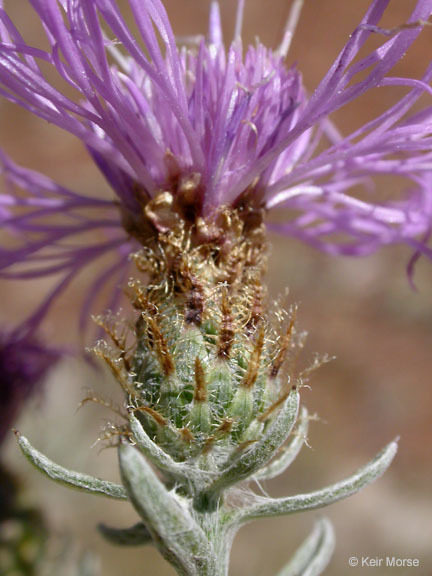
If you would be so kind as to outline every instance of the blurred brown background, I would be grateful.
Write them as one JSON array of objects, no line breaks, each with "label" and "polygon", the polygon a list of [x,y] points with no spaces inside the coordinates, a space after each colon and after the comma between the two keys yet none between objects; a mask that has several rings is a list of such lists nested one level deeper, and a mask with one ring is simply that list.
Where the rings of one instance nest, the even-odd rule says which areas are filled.
[{"label": "blurred brown background", "polygon": [[[286,475],[264,486],[269,493],[280,496],[310,490],[343,478],[372,457],[388,441],[400,434],[400,451],[388,474],[366,491],[325,511],[334,523],[337,535],[337,550],[327,573],[336,576],[354,575],[366,569],[368,574],[412,574],[426,576],[432,574],[432,461],[431,387],[432,305],[430,297],[432,263],[422,259],[416,269],[417,292],[410,290],[405,272],[410,253],[405,248],[391,248],[363,260],[333,259],[291,240],[274,237],[269,279],[272,296],[289,286],[291,300],[300,304],[300,325],[310,333],[306,354],[325,351],[338,358],[314,375],[311,390],[305,389],[302,396],[310,411],[317,413],[321,419],[311,425],[309,444]],[[115,384],[78,360],[67,360],[52,373],[43,395],[29,404],[18,426],[38,447],[61,464],[114,480],[118,477],[115,450],[100,451],[100,445],[92,446],[109,414],[97,405],[74,411],[87,388],[95,388],[109,397],[116,395]],[[174,572],[153,550],[113,549],[103,542],[93,527],[100,521],[126,527],[137,519],[130,507],[70,492],[43,479],[20,456],[12,438],[6,447],[8,463],[22,476],[28,501],[44,506],[57,532],[71,532],[83,546],[93,547],[101,555],[103,576],[168,576]],[[90,162],[82,145],[69,135],[2,101],[0,143],[18,162],[37,169],[78,190],[109,190]],[[369,5],[369,0],[307,0],[288,61],[297,61],[309,90],[317,85]],[[315,512],[301,516],[256,522],[240,531],[233,548],[231,576],[273,576],[312,527]],[[246,44],[258,36],[266,45],[277,46],[289,6],[289,0],[247,0],[244,36]],[[201,0],[164,0],[177,34],[188,35],[206,30],[209,2]],[[15,285],[1,284],[1,322],[8,323],[23,317],[34,299],[44,292],[48,281]],[[334,116],[345,134],[391,104],[395,98],[384,89],[368,95]],[[75,331],[74,304],[86,281],[82,278],[57,306],[45,329],[46,340],[67,341]],[[420,77],[427,64],[432,45],[432,30],[426,30],[411,52],[400,63],[394,75]],[[406,570],[393,568],[349,568],[349,556],[418,557],[421,567]],[[40,31],[26,0],[11,2],[10,12],[26,37],[37,41]],[[392,0],[384,25],[390,27],[403,23],[415,2],[408,0]],[[221,0],[226,39],[231,39],[235,10],[234,0]],[[385,187],[400,187],[401,183],[386,180]]]}]

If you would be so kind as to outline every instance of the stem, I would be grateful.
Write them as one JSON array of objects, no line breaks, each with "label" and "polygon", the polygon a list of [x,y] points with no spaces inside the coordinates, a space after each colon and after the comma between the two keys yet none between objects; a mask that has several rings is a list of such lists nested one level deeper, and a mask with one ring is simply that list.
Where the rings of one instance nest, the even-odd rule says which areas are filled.
[{"label": "stem", "polygon": [[193,515],[196,522],[202,529],[212,546],[216,561],[213,566],[209,566],[202,572],[202,576],[228,576],[230,553],[234,536],[237,531],[237,526],[231,524],[229,515],[226,512],[223,505],[220,500],[220,506],[213,512],[195,511]]}]

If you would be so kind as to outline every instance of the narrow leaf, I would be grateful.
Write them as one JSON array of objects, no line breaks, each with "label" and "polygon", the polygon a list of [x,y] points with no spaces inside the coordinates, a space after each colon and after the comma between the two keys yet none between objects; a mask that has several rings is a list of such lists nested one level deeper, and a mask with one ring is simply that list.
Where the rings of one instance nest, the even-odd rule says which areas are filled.
[{"label": "narrow leaf", "polygon": [[323,507],[354,494],[381,476],[390,465],[397,451],[397,441],[391,443],[370,462],[347,479],[328,487],[311,493],[278,499],[266,498],[255,496],[253,504],[232,515],[233,520],[239,522],[246,522],[256,518],[264,517],[279,516]]},{"label": "narrow leaf", "polygon": [[23,453],[30,462],[41,472],[54,481],[69,487],[75,488],[85,492],[104,496],[116,499],[127,499],[127,495],[125,489],[120,485],[84,474],[66,469],[53,462],[44,455],[35,449],[25,437],[15,432],[20,447]]},{"label": "narrow leaf", "polygon": [[278,576],[319,576],[325,569],[329,563],[335,547],[335,537],[333,527],[328,519],[323,518],[316,522],[315,526],[312,532],[297,551],[289,563],[279,572]]},{"label": "narrow leaf", "polygon": [[114,528],[101,524],[98,527],[100,532],[110,543],[121,546],[139,546],[152,543],[152,537],[149,531],[144,524],[140,522],[129,528],[123,529]]},{"label": "narrow leaf", "polygon": [[120,468],[125,487],[132,502],[148,528],[156,544],[164,556],[176,569],[179,574],[184,574],[188,576],[199,576],[204,573],[212,573],[211,568],[215,569],[216,559],[209,543],[203,531],[194,519],[190,513],[185,499],[179,496],[173,491],[169,491],[159,479],[144,457],[136,448],[129,445],[122,444],[119,448]]}]

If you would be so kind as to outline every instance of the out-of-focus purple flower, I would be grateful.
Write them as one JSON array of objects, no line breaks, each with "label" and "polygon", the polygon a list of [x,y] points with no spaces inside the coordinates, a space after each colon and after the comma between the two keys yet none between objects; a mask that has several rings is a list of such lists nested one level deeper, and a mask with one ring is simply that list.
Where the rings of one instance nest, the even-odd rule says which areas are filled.
[{"label": "out-of-focus purple flower", "polygon": [[[179,49],[161,0],[128,0],[146,51],[128,28],[114,0],[29,0],[44,26],[50,49],[45,50],[28,45],[2,8],[0,12],[0,94],[81,139],[114,191],[115,200],[88,197],[65,189],[41,175],[17,166],[3,153],[0,158],[7,188],[0,198],[0,218],[13,246],[1,249],[0,273],[3,277],[28,278],[60,273],[60,281],[33,318],[35,325],[55,298],[82,268],[108,253],[116,253],[103,274],[97,277],[84,307],[85,317],[99,288],[110,278],[125,274],[128,253],[138,244],[143,206],[163,189],[191,205],[196,215],[210,220],[222,205],[238,205],[245,202],[267,209],[282,207],[292,210],[290,218],[272,228],[335,254],[364,255],[385,244],[406,243],[418,251],[432,255],[423,241],[430,231],[432,210],[430,192],[432,106],[414,114],[409,112],[422,94],[431,94],[432,65],[428,66],[421,80],[390,77],[389,73],[416,38],[432,12],[432,0],[419,0],[406,25],[389,32],[378,27],[390,0],[375,0],[316,90],[308,96],[297,68],[286,68],[285,58],[300,2],[296,0],[281,48],[272,52],[258,43],[243,51],[240,36],[244,0],[239,0],[235,39],[227,50],[223,44],[218,4],[212,3],[208,38]],[[342,137],[329,121],[328,116],[377,86],[406,86],[407,94],[388,111],[346,137]],[[405,198],[381,204],[370,176],[395,173],[411,178],[416,185],[407,191]],[[357,56],[372,34],[383,40],[380,46],[361,57]],[[67,93],[46,79],[47,65],[68,85]],[[80,240],[83,233],[94,232],[94,243]],[[76,98],[69,96],[71,86],[75,89]]]},{"label": "out-of-focus purple flower", "polygon": [[31,336],[17,331],[12,333],[0,332],[0,444],[10,429],[21,408],[33,393],[42,383],[48,372],[59,358],[59,353],[54,350],[47,349]]}]

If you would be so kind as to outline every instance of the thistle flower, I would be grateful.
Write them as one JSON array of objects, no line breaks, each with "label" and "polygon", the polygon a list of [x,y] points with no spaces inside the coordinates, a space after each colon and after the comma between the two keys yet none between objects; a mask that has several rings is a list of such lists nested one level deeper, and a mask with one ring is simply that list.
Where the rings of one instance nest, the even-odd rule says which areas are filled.
[{"label": "thistle flower", "polygon": [[[296,68],[286,68],[284,61],[302,1],[295,0],[282,45],[274,53],[258,44],[243,53],[240,36],[244,2],[239,1],[235,38],[227,52],[223,46],[218,4],[212,3],[209,35],[194,46],[178,48],[165,11],[159,0],[128,0],[146,51],[130,33],[114,0],[30,0],[44,25],[51,50],[45,51],[27,45],[1,9],[0,84],[4,96],[81,138],[116,194],[116,201],[92,199],[65,189],[39,175],[16,166],[6,155],[1,156],[6,180],[12,189],[4,198],[4,225],[19,241],[22,230],[40,233],[23,241],[23,245],[3,252],[5,275],[26,277],[62,272],[62,280],[29,322],[37,325],[56,296],[86,264],[116,248],[117,255],[103,275],[97,278],[83,309],[85,317],[98,289],[114,271],[123,275],[130,251],[140,276],[129,280],[129,298],[136,312],[133,323],[111,315],[96,318],[112,342],[99,341],[94,351],[107,363],[124,392],[126,410],[115,410],[123,421],[116,427],[122,486],[62,468],[38,452],[18,433],[20,447],[35,466],[54,480],[94,494],[131,501],[142,521],[130,529],[101,527],[102,534],[118,544],[154,544],[181,575],[226,575],[232,539],[242,524],[256,518],[316,508],[346,497],[378,477],[389,465],[397,449],[393,442],[363,469],[345,481],[309,494],[279,499],[259,496],[238,486],[243,482],[273,477],[288,468],[302,446],[307,430],[307,411],[299,412],[299,392],[312,368],[301,371],[295,360],[304,340],[295,323],[295,308],[267,307],[263,279],[266,266],[265,212],[283,205],[301,214],[281,225],[280,231],[306,240],[335,253],[364,254],[386,243],[407,242],[417,251],[428,252],[423,240],[431,225],[428,195],[415,192],[404,201],[373,205],[348,194],[374,174],[400,172],[418,183],[427,177],[431,109],[409,115],[412,106],[429,87],[432,66],[419,81],[388,77],[389,71],[411,45],[432,11],[432,0],[419,0],[408,22],[397,30],[385,31],[377,26],[389,1],[375,0],[322,82],[309,98]],[[375,86],[405,84],[410,91],[393,108],[349,136],[341,138],[327,116]],[[328,563],[334,544],[332,528],[323,520],[283,573],[320,573]],[[74,101],[45,80],[39,62],[50,65],[82,98]],[[391,38],[361,60],[353,61],[372,33]],[[93,246],[78,245],[79,234],[100,228],[107,237]],[[330,141],[324,152],[317,152],[322,137]],[[343,234],[345,244],[331,236]],[[14,186],[25,192],[15,196]]]},{"label": "thistle flower", "polygon": [[[378,27],[389,0],[373,0],[370,8],[315,91],[309,97],[298,69],[286,67],[285,61],[302,0],[295,0],[281,47],[273,51],[258,44],[243,51],[240,37],[244,2],[239,1],[235,37],[228,50],[223,44],[218,5],[212,2],[209,35],[191,47],[178,46],[161,0],[129,1],[146,52],[128,28],[114,0],[70,1],[30,0],[43,25],[50,48],[45,50],[27,44],[4,10],[0,8],[0,90],[4,97],[80,138],[114,191],[114,200],[91,197],[65,189],[44,176],[15,165],[4,153],[0,157],[6,188],[1,197],[3,207],[0,218],[14,246],[1,249],[1,277],[32,278],[61,273],[60,280],[32,320],[35,326],[61,291],[76,277],[80,270],[109,254],[115,254],[94,282],[83,308],[82,324],[88,316],[96,294],[111,278],[117,287],[127,275],[127,256],[148,240],[155,228],[168,226],[157,216],[149,222],[143,215],[147,205],[162,193],[170,193],[176,209],[199,223],[200,229],[211,226],[223,206],[244,207],[254,212],[283,207],[291,209],[293,216],[272,229],[312,244],[332,254],[367,255],[385,244],[406,243],[417,252],[432,255],[424,242],[431,225],[429,187],[416,183],[430,168],[430,141],[431,107],[410,115],[410,111],[421,95],[430,92],[431,65],[420,80],[390,77],[389,72],[417,37],[432,8],[432,0],[419,0],[405,26],[390,31]],[[405,86],[408,91],[392,108],[343,138],[329,121],[329,115],[377,86]],[[381,204],[369,178],[375,174],[396,174],[412,177],[414,184],[402,199]],[[356,61],[357,56],[371,35],[384,39],[380,46]],[[56,75],[61,84],[46,80],[47,65]],[[94,241],[80,242],[83,233],[94,232]],[[109,307],[115,308],[117,290]]]}]

